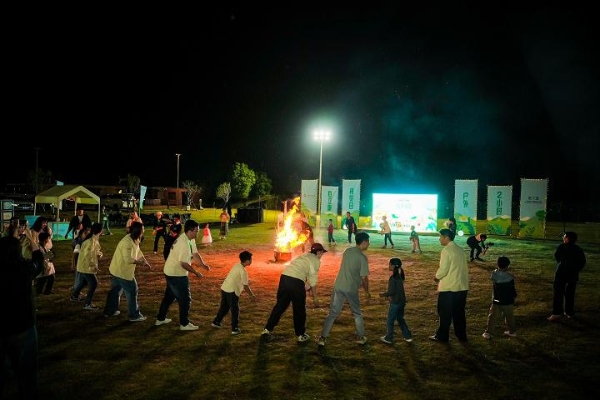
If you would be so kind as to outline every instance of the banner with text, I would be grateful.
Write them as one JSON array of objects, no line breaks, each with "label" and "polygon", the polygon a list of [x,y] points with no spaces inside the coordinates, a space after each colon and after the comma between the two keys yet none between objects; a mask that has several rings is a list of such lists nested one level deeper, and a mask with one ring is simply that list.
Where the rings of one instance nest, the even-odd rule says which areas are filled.
[{"label": "banner with text", "polygon": [[478,180],[455,180],[454,216],[457,225],[456,229],[458,234],[471,235],[476,234],[477,212]]},{"label": "banner with text", "polygon": [[537,238],[545,238],[546,222],[547,191],[548,185],[548,179],[527,179],[521,178],[521,185],[520,215],[519,222],[519,233],[518,237]]},{"label": "banner with text", "polygon": [[339,228],[337,225],[337,217],[339,214],[339,188],[332,186],[321,186],[322,193],[321,200],[321,227],[328,227],[328,220],[331,218],[335,228]]},{"label": "banner with text", "polygon": [[342,228],[346,227],[345,226],[346,212],[350,212],[356,223],[359,227],[360,202],[360,188],[361,180],[343,180],[342,193]]},{"label": "banner with text", "polygon": [[508,186],[496,186],[488,185],[487,196],[487,232],[491,234],[500,235],[511,235],[512,197],[512,185]]},{"label": "banner with text", "polygon": [[307,218],[310,225],[314,227],[316,223],[316,218],[318,191],[318,180],[316,179],[314,180],[302,180],[301,185],[301,200],[300,211],[305,214]]}]

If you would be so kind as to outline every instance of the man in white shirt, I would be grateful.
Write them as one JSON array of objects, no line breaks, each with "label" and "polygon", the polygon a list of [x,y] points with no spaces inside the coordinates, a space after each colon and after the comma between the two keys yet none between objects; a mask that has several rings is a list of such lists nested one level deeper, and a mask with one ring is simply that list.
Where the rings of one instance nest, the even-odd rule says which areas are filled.
[{"label": "man in white shirt", "polygon": [[198,252],[196,238],[199,231],[199,224],[193,220],[190,219],[185,222],[184,229],[184,233],[176,239],[168,256],[165,262],[164,271],[166,282],[166,289],[156,318],[155,325],[158,326],[172,322],[172,319],[166,318],[169,307],[177,299],[179,310],[180,330],[185,331],[197,330],[199,327],[190,322],[189,317],[189,313],[191,305],[191,295],[190,284],[188,274],[193,273],[199,278],[204,276],[194,268],[193,264],[200,266],[209,271],[210,267],[205,262]]},{"label": "man in white shirt", "polygon": [[430,337],[431,340],[446,343],[449,341],[449,329],[452,324],[454,327],[454,332],[457,338],[462,342],[467,342],[465,308],[469,285],[469,274],[467,260],[464,250],[454,243],[454,233],[449,229],[441,229],[439,238],[440,244],[444,247],[442,251],[438,270],[436,272],[434,280],[438,285],[438,291],[437,310],[439,317],[439,325],[435,335]]}]

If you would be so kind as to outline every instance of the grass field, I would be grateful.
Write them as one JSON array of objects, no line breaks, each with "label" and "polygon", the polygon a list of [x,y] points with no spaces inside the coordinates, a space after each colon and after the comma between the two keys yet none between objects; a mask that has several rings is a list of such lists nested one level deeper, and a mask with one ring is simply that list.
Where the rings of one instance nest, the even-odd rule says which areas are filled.
[{"label": "grass field", "polygon": [[[489,261],[470,265],[470,288],[467,304],[468,342],[433,343],[427,339],[437,329],[435,273],[441,249],[437,235],[421,235],[423,255],[411,255],[408,235],[393,235],[396,249],[382,249],[383,237],[373,232],[368,252],[372,300],[361,294],[368,343],[363,346],[354,343],[354,321],[347,306],[336,322],[324,350],[319,350],[315,343],[328,309],[328,299],[344,249],[348,247],[344,230],[335,233],[338,244],[323,256],[318,285],[322,307],[314,307],[310,298],[307,302],[309,342],[298,345],[293,334],[291,308],[285,313],[270,342],[260,341],[260,334],[273,305],[282,264],[273,261],[274,225],[268,217],[266,223],[232,226],[227,240],[219,240],[218,224],[212,224],[214,243],[209,247],[198,247],[205,260],[213,268],[201,278],[190,277],[193,297],[190,320],[201,327],[198,331],[179,332],[177,303],[168,312],[174,323],[158,327],[153,324],[165,288],[162,254],[152,255],[152,238],[149,229],[141,247],[154,268],[137,270],[140,309],[149,319],[138,324],[127,321],[124,296],[119,317],[104,318],[101,312],[110,283],[108,264],[117,242],[124,234],[123,228],[113,228],[113,235],[101,237],[104,254],[94,303],[101,307],[99,312],[81,310],[82,305],[68,301],[74,274],[69,267],[71,252],[69,240],[55,242],[57,273],[54,294],[37,298],[42,399],[315,399],[596,399],[600,393],[595,383],[600,375],[598,340],[600,333],[599,243],[581,243],[589,260],[577,289],[575,318],[552,323],[545,320],[551,310],[554,249],[561,242],[555,236],[545,240],[492,239],[496,244],[484,258]],[[519,295],[515,308],[518,337],[504,339],[500,325],[492,341],[480,337],[486,325],[491,293],[490,274],[499,255],[509,256]],[[221,282],[244,248],[254,253],[254,263],[247,269],[256,301],[243,294],[241,298],[240,336],[231,336],[228,315],[221,330],[209,326],[218,308]],[[377,340],[385,333],[386,302],[376,295],[386,289],[388,276],[387,263],[390,257],[400,257],[405,265],[407,300],[406,319],[414,335],[413,343],[402,342],[400,331],[396,328],[397,343],[390,347]],[[191,215],[200,222],[217,221],[218,211],[206,210]],[[598,235],[595,226],[568,226],[584,236]],[[7,399],[16,398],[13,379],[4,394]],[[315,229],[316,240],[326,243],[326,230]],[[557,235],[563,229],[561,224],[550,227]],[[467,250],[465,237],[455,240]]]}]

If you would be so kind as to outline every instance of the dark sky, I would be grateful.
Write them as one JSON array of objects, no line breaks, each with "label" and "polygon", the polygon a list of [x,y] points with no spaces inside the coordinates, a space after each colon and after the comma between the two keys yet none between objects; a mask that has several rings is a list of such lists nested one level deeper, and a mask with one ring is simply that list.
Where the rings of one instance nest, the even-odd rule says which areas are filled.
[{"label": "dark sky", "polygon": [[[289,5],[283,8],[252,5],[239,8],[225,5],[173,10],[75,10],[76,17],[55,10],[37,24],[29,25],[29,47],[18,47],[16,66],[26,72],[14,105],[27,115],[10,139],[23,150],[8,154],[8,161],[19,155],[21,167],[3,176],[5,182],[22,181],[35,166],[35,147],[39,147],[38,166],[69,184],[117,184],[120,176],[138,175],[146,186],[176,186],[177,153],[181,153],[179,181],[194,180],[212,194],[235,162],[242,162],[272,178],[275,192],[284,195],[300,190],[300,180],[319,178],[319,143],[313,140],[312,131],[319,126],[331,129],[333,137],[323,148],[323,184],[341,186],[342,179],[362,179],[363,197],[373,192],[436,193],[450,201],[454,194],[454,179],[477,179],[484,197],[486,185],[512,185],[518,194],[521,178],[549,178],[549,201],[584,202],[598,197],[600,180],[599,143],[599,70],[597,18],[591,10],[566,2],[510,7],[483,8],[479,3],[459,2],[443,7],[394,5],[370,7]],[[27,138],[30,129],[35,130],[36,140]]]}]

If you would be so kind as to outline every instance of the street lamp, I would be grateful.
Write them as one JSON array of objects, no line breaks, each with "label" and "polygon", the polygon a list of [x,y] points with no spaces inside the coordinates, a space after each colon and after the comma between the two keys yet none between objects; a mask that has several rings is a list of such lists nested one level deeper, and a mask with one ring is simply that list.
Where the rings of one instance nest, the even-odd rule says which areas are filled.
[{"label": "street lamp", "polygon": [[314,132],[314,139],[320,141],[320,160],[319,177],[318,188],[317,215],[319,219],[317,222],[317,226],[321,227],[320,226],[321,207],[322,177],[323,152],[323,141],[328,141],[330,137],[330,132],[327,130],[318,130]]},{"label": "street lamp", "polygon": [[179,163],[180,157],[182,154],[177,153],[175,154],[177,157],[177,186],[175,187],[179,188],[179,177],[180,165]]}]

